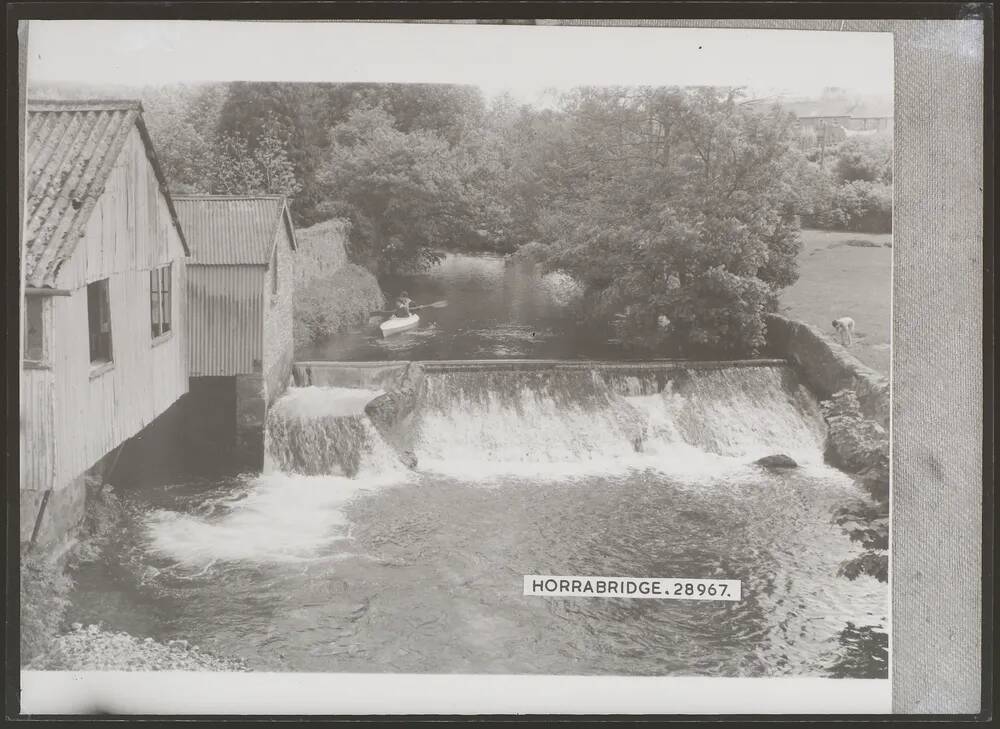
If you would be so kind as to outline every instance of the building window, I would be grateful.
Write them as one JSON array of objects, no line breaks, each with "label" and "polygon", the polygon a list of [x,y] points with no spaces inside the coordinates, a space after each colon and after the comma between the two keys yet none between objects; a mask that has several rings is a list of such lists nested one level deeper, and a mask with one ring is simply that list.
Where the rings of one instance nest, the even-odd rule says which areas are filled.
[{"label": "building window", "polygon": [[113,361],[111,322],[108,286],[108,280],[104,279],[87,285],[90,355],[91,363],[96,364],[107,363]]},{"label": "building window", "polygon": [[45,362],[45,348],[43,310],[45,299],[39,296],[27,296],[26,301],[24,341],[24,360],[37,364]]},{"label": "building window", "polygon": [[150,270],[151,336],[155,339],[171,331],[172,325],[172,297],[171,264]]}]

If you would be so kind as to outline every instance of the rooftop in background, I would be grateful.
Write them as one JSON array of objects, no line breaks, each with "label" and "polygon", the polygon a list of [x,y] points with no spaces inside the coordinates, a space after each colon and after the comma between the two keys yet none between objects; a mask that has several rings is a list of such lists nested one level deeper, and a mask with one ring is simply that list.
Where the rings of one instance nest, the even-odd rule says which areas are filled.
[{"label": "rooftop in background", "polygon": [[296,247],[294,231],[284,197],[279,195],[248,195],[232,196],[210,195],[174,195],[174,200],[182,224],[191,246],[190,265],[267,265],[270,259],[278,230],[283,220],[289,227],[293,247]]},{"label": "rooftop in background", "polygon": [[814,97],[812,98],[768,97],[746,100],[745,104],[755,106],[769,106],[776,104],[793,113],[798,119],[823,118],[893,118],[893,103],[891,98],[877,96],[843,95]]},{"label": "rooftop in background", "polygon": [[25,227],[24,266],[27,286],[54,287],[60,268],[72,255],[133,127],[137,127],[173,219],[179,230],[182,244],[188,248],[142,116],[142,104],[136,100],[109,99],[65,100],[29,100],[27,104],[26,146],[26,171],[27,205]]}]

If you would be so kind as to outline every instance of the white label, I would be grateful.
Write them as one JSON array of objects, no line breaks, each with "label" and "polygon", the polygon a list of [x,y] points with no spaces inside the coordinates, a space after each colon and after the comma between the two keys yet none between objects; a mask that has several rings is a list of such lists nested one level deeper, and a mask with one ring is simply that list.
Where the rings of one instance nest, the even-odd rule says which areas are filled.
[{"label": "white label", "polygon": [[742,597],[741,581],[729,579],[650,578],[586,576],[524,575],[523,595],[571,597],[602,597],[731,601],[740,601]]}]

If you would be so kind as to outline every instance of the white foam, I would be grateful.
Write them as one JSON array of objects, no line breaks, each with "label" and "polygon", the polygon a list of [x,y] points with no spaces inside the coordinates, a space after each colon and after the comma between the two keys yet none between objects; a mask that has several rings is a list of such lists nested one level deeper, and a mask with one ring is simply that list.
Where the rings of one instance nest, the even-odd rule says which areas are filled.
[{"label": "white foam", "polygon": [[343,511],[346,504],[358,494],[387,487],[401,480],[397,474],[382,477],[363,475],[353,479],[330,476],[303,476],[274,473],[258,477],[250,482],[245,490],[217,502],[221,514],[209,517],[161,510],[149,514],[146,524],[147,545],[151,552],[190,568],[204,567],[215,562],[300,562],[327,556],[331,547],[346,538],[348,522]]},{"label": "white foam", "polygon": [[309,386],[307,387],[291,387],[276,401],[272,409],[283,417],[304,419],[308,418],[335,417],[363,414],[365,406],[372,400],[381,395],[384,391],[359,388]]}]

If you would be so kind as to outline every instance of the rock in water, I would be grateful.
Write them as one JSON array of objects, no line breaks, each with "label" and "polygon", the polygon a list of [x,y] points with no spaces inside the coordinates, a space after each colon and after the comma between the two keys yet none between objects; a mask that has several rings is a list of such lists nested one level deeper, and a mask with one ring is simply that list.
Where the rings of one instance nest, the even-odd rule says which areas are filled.
[{"label": "rock in water", "polygon": [[798,467],[797,462],[787,455],[783,454],[774,454],[758,459],[754,464],[771,469],[789,469]]},{"label": "rock in water", "polygon": [[416,455],[411,451],[407,450],[402,452],[399,456],[402,463],[411,470],[416,469],[418,464]]}]

